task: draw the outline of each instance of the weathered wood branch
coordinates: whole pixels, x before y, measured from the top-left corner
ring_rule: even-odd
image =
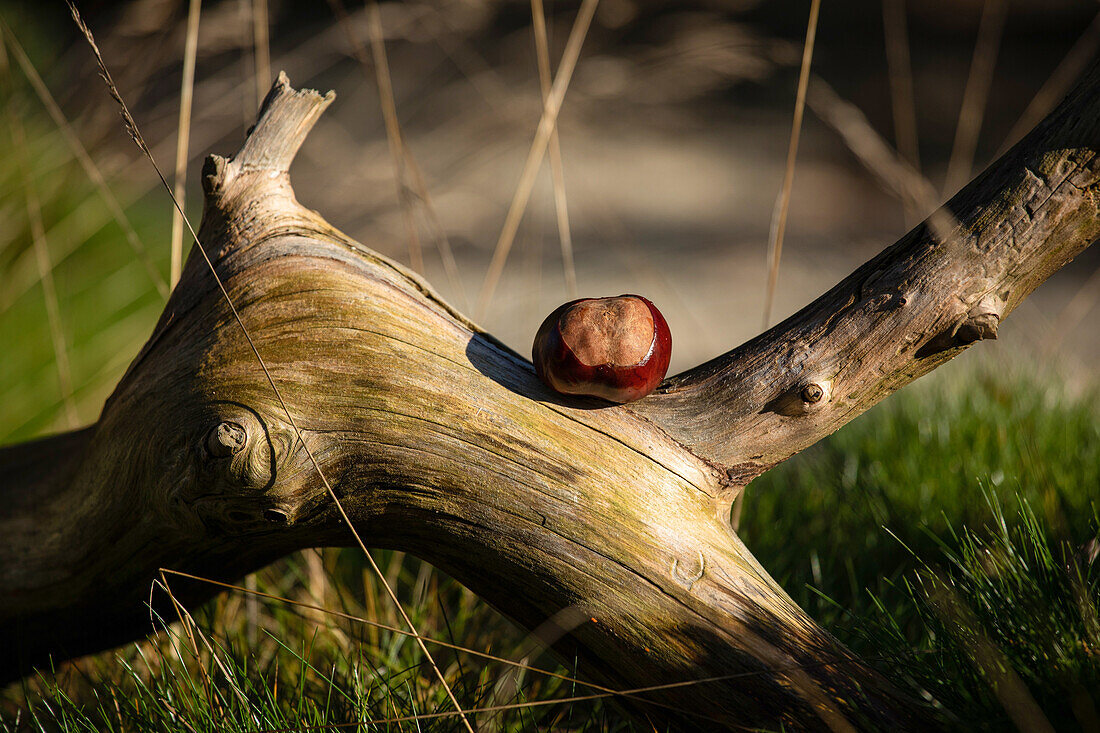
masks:
[[[939,242],[920,226],[798,314],[723,357],[669,380],[659,393],[626,407],[556,396],[539,384],[530,365],[447,305],[421,279],[351,240],[295,201],[287,171],[296,151],[332,96],[293,91],[281,75],[244,147],[233,160],[211,157],[205,170],[206,207],[199,237],[312,451],[366,543],[412,551],[447,571],[520,623],[533,626],[571,605],[589,620],[564,636],[558,648],[583,656],[589,674],[628,688],[715,676],[721,680],[654,693],[652,699],[680,711],[644,706],[650,718],[695,729],[785,725],[797,729],[914,727],[926,712],[821,630],[767,575],[728,525],[728,501],[752,477],[831,432],[894,390],[984,337],[1040,282],[1100,235],[1097,213],[1098,73],[1094,69],[1078,91],[1036,131],[950,202],[959,230]],[[158,325],[91,428],[0,451],[0,647],[8,679],[47,659],[94,651],[148,633],[148,588],[159,566],[219,579],[233,579],[302,546],[351,545],[351,538],[199,252],[195,249]],[[210,587],[199,584],[173,589],[190,602],[208,597]]]
[[[956,355],[977,340],[997,337],[998,324],[1035,288],[1100,236],[1096,194],[1100,175],[1097,72],[1095,67],[1068,99],[1021,142],[950,200],[936,218],[937,227],[924,223],[851,274],[831,290],[782,323],[732,351],[667,381],[660,397],[637,404],[636,411],[665,426],[671,434],[698,455],[722,467],[738,486],[838,429],[888,395]]]

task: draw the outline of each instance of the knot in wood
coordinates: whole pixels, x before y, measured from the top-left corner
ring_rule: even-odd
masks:
[[[800,381],[793,383],[765,405],[763,411],[772,412],[789,417],[803,417],[818,411],[822,405],[830,400],[832,380],[818,378],[818,382]]]
[[[801,397],[803,401],[811,404],[820,402],[824,396],[824,391],[822,387],[815,383],[810,383],[803,388],[801,392]]]
[[[213,457],[224,458],[237,454],[243,449],[247,441],[247,432],[242,426],[235,422],[225,421],[213,428],[207,436],[206,445],[208,451]]]
[[[281,509],[268,508],[264,510],[262,513],[264,520],[270,523],[278,525],[286,525],[290,524],[290,518],[287,512]]]
[[[964,321],[956,333],[955,340],[957,345],[968,345],[979,340],[996,340],[998,335],[999,317],[996,313],[983,313],[971,317]]]
[[[688,591],[690,591],[696,582],[702,578],[706,570],[706,561],[702,551],[697,551],[699,563],[699,567],[697,572],[689,574],[678,571],[679,558],[674,557],[671,564],[670,573],[673,579]]]
[[[1000,296],[993,294],[989,294],[981,299],[971,310],[967,317],[959,327],[955,335],[956,342],[961,345],[966,345],[982,339],[997,339],[999,323],[1005,306],[1004,300]]]

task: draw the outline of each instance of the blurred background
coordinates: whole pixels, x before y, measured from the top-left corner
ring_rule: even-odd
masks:
[[[405,167],[400,201],[372,57],[368,11],[362,4],[205,0],[200,15],[186,173],[186,207],[196,225],[201,215],[199,169],[206,154],[236,151],[272,75],[283,68],[294,84],[338,93],[296,161],[292,176],[299,198],[356,239],[409,265],[408,213],[415,223],[427,277],[442,294],[523,354],[543,316],[572,295],[562,251],[550,165],[543,165],[494,295],[483,310],[476,303],[542,109],[531,6],[526,2],[385,2],[379,12],[398,122],[419,176]],[[559,117],[561,161],[577,291],[582,295],[645,293],[664,311],[675,333],[673,372],[694,365],[753,336],[763,325],[769,229],[785,169],[809,2],[602,0],[585,38]],[[151,329],[163,300],[148,270],[168,281],[171,205],[150,167],[126,136],[89,52],[63,5],[19,2],[3,6],[4,22],[116,197],[135,233],[130,237],[85,173],[12,50],[4,104],[21,119],[57,304],[52,332],[17,154],[2,155],[4,227],[0,227],[0,401],[0,442],[20,439],[95,419],[104,398]],[[1081,0],[827,2],[820,15],[811,73],[836,91],[833,104],[852,105],[865,115],[866,129],[900,150],[945,199],[1054,104],[1094,55],[1100,38],[1095,5]],[[772,323],[806,304],[919,220],[854,155],[811,96],[800,138]],[[122,3],[88,2],[80,4],[123,96],[169,179],[175,166],[188,2],[140,0]],[[1100,329],[1066,327],[1095,317],[1097,254],[1088,251],[1009,318],[1000,343],[982,347],[1011,359],[1035,347],[1079,373],[1100,358]],[[545,3],[551,65],[556,68],[577,12],[577,2]],[[68,387],[60,389],[55,343],[64,346]],[[439,252],[443,235],[458,268],[448,273]]]
[[[206,154],[236,152],[275,73],[285,69],[293,85],[338,92],[295,161],[291,176],[299,199],[354,238],[407,265],[416,263],[413,231],[426,277],[447,299],[524,355],[543,316],[574,295],[644,294],[660,306],[674,332],[673,372],[692,366],[755,336],[763,325],[776,202],[784,183],[810,0],[599,0],[559,112],[560,181],[544,161],[491,299],[484,284],[543,109],[532,2],[452,1],[372,3],[203,0],[198,16],[193,86],[185,84],[190,0],[84,1],[78,4],[160,168],[172,182],[182,137],[185,206],[196,227],[201,215],[200,168]],[[1008,319],[999,334],[751,485],[740,535],[797,602],[844,641],[893,674],[906,669],[914,690],[981,729],[1005,729],[1007,713],[923,591],[929,578],[950,577],[960,597],[974,600],[981,626],[1059,729],[1097,730],[1100,687],[1096,485],[1100,485],[1099,254],[1094,247],[1049,280]],[[770,324],[809,303],[943,202],[1057,104],[1100,48],[1100,6],[1081,0],[829,0],[821,8]],[[171,281],[172,206],[150,166],[127,136],[86,44],[63,4],[0,0],[0,101],[0,445],[90,423],[154,326]],[[194,613],[220,650],[187,657],[177,632],[71,664],[0,696],[0,730],[150,729],[257,729],[449,710],[449,703],[407,637],[233,591]],[[541,658],[528,637],[441,573],[402,553],[381,552],[378,561],[423,634],[576,674],[575,661]],[[248,587],[400,626],[400,619],[358,551],[302,552],[247,579]],[[466,707],[576,693],[576,687],[446,651],[438,659]],[[598,701],[502,715],[484,729],[625,730],[631,723]],[[937,194],[933,204],[900,201],[864,152],[880,142],[897,151]],[[581,3],[544,0],[550,66],[557,71]],[[379,79],[391,95],[405,150],[397,177]],[[200,668],[233,693],[215,700],[196,691]],[[568,248],[563,243],[559,199],[568,203]],[[181,107],[190,94],[192,111],[181,129]],[[383,45],[389,74],[377,73]]]

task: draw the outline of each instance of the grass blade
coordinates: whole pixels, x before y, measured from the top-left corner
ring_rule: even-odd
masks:
[[[943,190],[944,196],[952,194],[964,185],[971,177],[979,135],[987,102],[1007,13],[1007,0],[986,0],[978,31],[978,36],[960,110],[956,132]]]
[[[15,59],[45,108],[65,138],[76,158],[124,233],[127,240],[162,296],[167,297],[169,290],[168,284],[157,269],[148,252],[103,176],[35,68],[10,29],[0,20],[0,25],[8,41]]]
[[[812,0],[796,97],[794,115],[783,182],[775,207],[768,248],[769,269],[762,326],[767,329],[770,321],[777,281],[796,162],[801,127],[804,113],[809,77],[820,7],[820,0]]]
[[[492,259],[481,289],[474,315],[477,320],[483,319],[502,273],[513,241],[533,189],[536,177],[552,133],[584,40],[599,0],[584,0],[579,10],[566,45],[550,95],[546,102],[522,173],[494,251]]]
[[[28,146],[23,125],[9,94],[9,102],[7,106],[9,125],[18,166],[21,173],[26,209],[30,225],[39,276],[42,286],[60,390],[68,426],[74,428],[79,425],[79,418],[74,403],[71,371],[55,285],[37,188],[27,153]],[[2,36],[0,36],[0,84],[10,92],[11,88],[10,70],[7,51]]]
[[[555,200],[555,205],[565,281],[568,297],[574,299],[578,297],[576,274],[574,260],[558,127],[554,126],[549,143],[549,153]],[[542,0],[531,0],[533,24],[542,99],[544,105],[549,101],[552,82],[552,72],[550,66],[548,37]]]
[[[190,138],[191,116],[199,25],[201,12],[201,0],[190,0],[188,16],[180,96],[179,119],[177,129],[177,146],[174,179],[174,195],[181,209],[185,209],[186,184],[188,153]],[[171,265],[169,283],[170,287],[174,288],[179,279],[182,268],[182,258],[183,223],[181,213],[173,207],[171,237]]]

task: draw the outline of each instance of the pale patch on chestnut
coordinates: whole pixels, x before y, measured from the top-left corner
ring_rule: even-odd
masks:
[[[548,316],[537,332],[532,349],[532,358],[539,378],[555,391],[566,394],[589,395],[620,403],[636,400],[649,394],[659,385],[667,371],[671,355],[671,333],[661,313],[648,299],[635,295],[627,294],[615,297],[580,299],[562,305]]]
[[[627,366],[638,364],[644,360],[652,346],[654,334],[653,318],[647,306],[636,298],[609,298],[605,299],[583,301],[565,311],[558,322],[563,340],[583,364],[593,366],[604,364]]]

